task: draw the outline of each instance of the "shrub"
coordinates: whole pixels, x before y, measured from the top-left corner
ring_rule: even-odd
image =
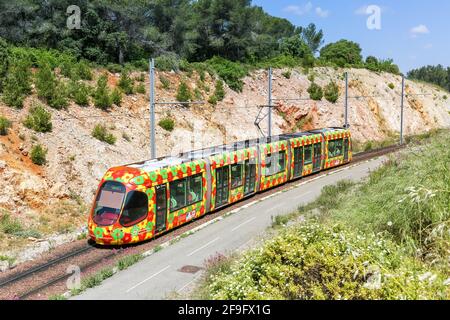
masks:
[[[443,98],[445,100],[449,99],[448,98],[447,95],[444,95]]]
[[[159,78],[161,82],[163,89],[170,89],[171,83],[169,79],[162,75],[160,75]]]
[[[248,69],[243,65],[239,63],[230,61],[217,56],[207,61],[207,64],[210,65],[219,76],[221,78],[227,83],[230,88],[237,92],[241,92],[243,88],[243,83],[242,79],[248,74]]]
[[[55,109],[59,110],[67,107],[68,105],[68,91],[67,87],[64,82],[60,81],[57,81],[53,92],[51,96],[48,100],[48,102],[49,106]]]
[[[209,103],[213,105],[216,105],[218,101],[217,102],[217,98],[216,95],[212,95],[208,100]]]
[[[360,45],[354,42],[346,40],[340,40],[340,41],[326,45],[320,51],[320,59],[329,62],[333,63],[339,67],[343,67],[347,65],[357,65],[362,63],[361,49]]]
[[[388,86],[392,91],[395,87],[396,86],[392,83],[389,83]]]
[[[111,99],[112,103],[118,106],[120,106],[122,102],[122,93],[119,88],[114,88],[111,94]]]
[[[327,101],[331,102],[332,103],[336,103],[339,97],[339,89],[336,83],[332,82],[331,82],[325,87],[324,91],[324,95]]]
[[[8,74],[6,78],[3,83],[3,101],[9,106],[17,108],[23,108],[23,102],[26,96],[31,93],[31,77],[30,64],[27,60],[21,59],[13,62],[9,69]]]
[[[8,119],[2,116],[0,116],[0,135],[4,136],[8,134],[9,127],[10,129],[12,125],[12,123]]]
[[[178,71],[180,68],[180,61],[176,54],[170,53],[168,54],[162,55],[156,58],[155,61],[155,67],[160,70],[163,71]]]
[[[3,90],[3,82],[8,72],[9,66],[9,60],[11,56],[11,49],[7,42],[2,38],[0,36],[0,92],[4,91]]]
[[[46,150],[42,145],[39,144],[32,147],[31,154],[30,154],[32,162],[37,165],[42,165],[46,163],[47,148]]]
[[[44,99],[49,100],[53,97],[55,89],[57,85],[57,80],[53,72],[48,63],[44,63],[42,67],[37,71],[36,76],[35,83],[38,96],[39,97]]]
[[[283,77],[287,78],[285,79],[290,79],[292,74],[291,75],[291,71],[287,70],[289,71],[286,71],[282,73]]]
[[[112,101],[107,83],[107,76],[105,75],[101,75],[103,76],[100,76],[97,82],[97,87],[94,93],[94,103],[96,107],[102,109],[102,110],[106,110],[111,107],[112,103]]]
[[[307,90],[312,100],[320,101],[323,97],[323,91],[321,87],[315,83],[313,82]]]
[[[43,133],[52,131],[51,113],[46,110],[40,103],[30,108],[29,113],[24,122],[24,125],[28,128],[33,130],[37,132],[41,132]]]
[[[135,89],[136,93],[142,94],[146,94],[146,89],[144,84],[142,83],[141,83],[135,87],[137,88]]]
[[[225,97],[225,92],[223,84],[223,81],[217,79],[215,87],[215,91],[214,95],[216,96],[217,100],[218,101],[222,101]]]
[[[86,80],[91,81],[93,78],[92,71],[87,61],[82,60],[75,65],[75,71],[79,78],[83,80]]]
[[[444,299],[450,297],[444,284],[444,275],[407,256],[404,251],[391,241],[371,233],[358,232],[339,225],[328,226],[314,222],[309,222],[287,230],[264,244],[262,248],[249,251],[242,258],[227,266],[207,275],[208,299],[241,300],[262,300],[266,299],[283,300],[363,300],[386,299]],[[436,275],[435,281],[422,281],[419,276],[431,271]]]
[[[81,106],[88,106],[89,104],[89,96],[91,91],[90,87],[83,82],[81,81],[72,81],[70,85],[70,96],[73,98],[74,102]]]
[[[2,211],[0,217],[0,231],[7,234],[13,234],[17,232],[19,232],[23,230],[23,228],[19,221],[15,218],[11,216],[8,212]]]
[[[70,56],[68,56],[63,59],[62,60],[59,66],[60,68],[60,72],[64,77],[69,78],[77,77],[78,76],[75,71],[75,68],[76,62],[74,58]]]
[[[119,88],[121,88],[122,92],[123,92],[127,95],[133,94],[133,80],[129,75],[129,71],[125,69],[125,70],[122,71],[121,76],[118,83]]]
[[[97,139],[103,142],[105,142],[111,145],[115,144],[116,140],[116,138],[113,134],[109,133],[108,132],[107,127],[100,124],[97,124],[94,128],[92,132],[92,136]]]
[[[179,86],[176,97],[177,101],[182,102],[187,102],[192,100],[192,95],[189,88],[185,82],[183,81],[182,81]]]
[[[171,132],[174,130],[175,124],[174,120],[171,118],[167,117],[165,118],[160,120],[158,124],[161,127],[165,130]]]

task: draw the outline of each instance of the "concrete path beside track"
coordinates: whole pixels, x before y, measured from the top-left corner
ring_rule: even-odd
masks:
[[[164,299],[175,293],[183,294],[192,286],[201,274],[201,270],[194,273],[184,273],[179,270],[186,266],[203,267],[204,260],[218,253],[226,253],[248,249],[252,244],[263,236],[266,230],[272,223],[273,216],[289,213],[297,209],[300,205],[308,203],[316,199],[324,186],[336,184],[338,181],[345,180],[357,181],[367,177],[369,173],[377,168],[382,164],[386,157],[382,157],[357,164],[329,175],[321,176],[306,183],[299,180],[298,186],[288,191],[276,194],[245,208],[238,212],[210,225],[170,246],[146,258],[138,263],[106,280],[99,286],[88,290],[72,299],[82,300],[137,299]]]

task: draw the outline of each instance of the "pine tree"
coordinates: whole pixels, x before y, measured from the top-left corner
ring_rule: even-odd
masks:
[[[94,94],[94,103],[96,107],[102,109],[102,110],[106,110],[111,107],[112,103],[112,101],[111,97],[107,83],[107,77],[106,75],[102,75],[98,80],[97,82],[97,86],[96,90]]]

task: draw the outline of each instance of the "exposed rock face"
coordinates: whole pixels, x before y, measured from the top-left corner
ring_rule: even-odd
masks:
[[[0,138],[0,207],[20,216],[26,217],[35,214],[55,201],[79,195],[87,204],[91,203],[100,178],[109,167],[150,158],[148,96],[140,94],[126,97],[121,107],[114,106],[108,113],[92,107],[85,108],[74,105],[63,111],[52,110],[53,129],[51,133],[35,133],[24,127],[20,122],[26,115],[30,106],[36,97],[28,97],[23,110],[14,110],[0,104],[0,112],[16,122],[8,136]],[[226,98],[214,107],[210,105],[172,106],[157,106],[156,122],[169,115],[175,120],[175,128],[172,133],[156,126],[158,155],[175,154],[182,151],[257,137],[259,132],[254,123],[259,111],[258,105],[267,105],[267,72],[257,71],[244,80],[245,84],[242,94],[226,88]],[[322,87],[334,80],[340,88],[340,97],[335,105],[324,100],[320,101],[307,100],[310,81],[306,75],[294,70],[289,80],[282,75],[283,70],[274,70],[273,99],[300,98],[302,100],[275,100],[278,107],[273,113],[273,134],[329,126],[342,126],[344,121],[344,90],[343,71],[329,68],[316,68],[314,81]],[[381,140],[389,134],[399,131],[401,77],[388,74],[378,74],[360,69],[345,70],[350,74],[349,103],[349,118],[354,138],[360,141]],[[444,98],[448,93],[430,85],[407,81],[405,105],[405,134],[419,133],[433,128],[450,126],[450,101]],[[163,91],[161,83],[157,83],[157,101],[174,101],[178,84],[182,76],[174,73],[163,73],[171,82],[171,88]],[[117,138],[116,145],[109,145],[93,138],[90,133],[97,123],[105,124]],[[42,167],[35,166],[29,159],[29,150],[38,141],[48,149],[47,164]],[[202,91],[205,101],[214,90],[214,79],[207,75],[205,83],[210,87],[210,94]],[[198,85],[199,76],[194,74],[187,83],[193,91]],[[110,84],[116,83],[119,75],[109,75]],[[266,133],[268,123],[264,119],[260,128]],[[394,84],[394,89],[388,88],[390,83]]]

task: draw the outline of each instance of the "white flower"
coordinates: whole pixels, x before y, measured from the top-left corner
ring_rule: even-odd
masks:
[[[392,227],[393,224],[392,221],[390,221],[386,224],[390,227]]]

